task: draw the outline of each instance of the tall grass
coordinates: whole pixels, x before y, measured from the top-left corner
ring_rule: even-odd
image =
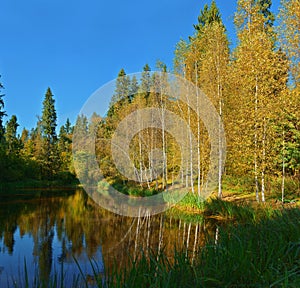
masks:
[[[178,207],[180,207],[187,210],[193,210],[195,209],[200,211],[204,210],[205,204],[205,202],[196,194],[191,193],[187,193],[183,199],[178,203],[175,205]]]
[[[208,201],[205,204],[204,214],[209,217],[216,217],[220,219],[233,221],[237,223],[256,223],[264,219],[271,219],[272,217],[281,216],[281,210],[275,209],[270,205],[266,203],[258,204],[254,206],[244,202],[238,204],[234,202],[225,201],[218,198],[213,198]]]
[[[215,239],[211,239],[201,250],[194,262],[183,252],[176,252],[172,264],[164,254],[152,255],[149,260],[145,256],[138,261],[132,263],[132,269],[124,270],[112,276],[107,284],[110,287],[300,287],[300,212],[297,208],[293,210],[286,210],[270,219],[263,219],[255,223],[232,225],[220,229],[219,240],[215,244]]]
[[[91,282],[84,274],[77,261],[78,274],[73,276],[73,283],[65,283],[67,287],[208,287],[300,287],[300,210],[295,208],[282,210],[278,212],[262,206],[257,208],[241,207],[216,199],[208,203],[207,210],[211,212],[221,211],[220,214],[229,216],[237,221],[230,221],[225,225],[218,227],[218,238],[208,239],[206,245],[200,249],[197,255],[192,259],[193,251],[174,251],[174,257],[170,258],[163,252],[146,251],[139,259],[131,259],[126,267],[120,271],[116,267],[106,271],[106,275],[101,274],[95,261],[90,262],[94,275]],[[63,281],[59,281],[63,276],[56,272],[47,287],[65,287]],[[11,287],[29,287],[26,263],[25,271],[24,285]],[[44,287],[36,275],[35,287]],[[250,218],[252,221],[243,221]]]

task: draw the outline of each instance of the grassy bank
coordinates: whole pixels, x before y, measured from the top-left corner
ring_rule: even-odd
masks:
[[[170,251],[158,253],[154,251],[143,251],[142,256],[137,259],[131,259],[123,270],[114,269],[106,271],[105,277],[99,273],[97,263],[91,260],[94,274],[87,279],[78,264],[78,274],[73,275],[74,283],[68,283],[68,287],[208,287],[300,287],[300,211],[297,191],[288,195],[293,202],[282,202],[277,199],[278,191],[268,192],[266,203],[256,203],[254,194],[247,188],[245,183],[227,182],[224,188],[224,201],[214,197],[204,202],[199,201],[198,197],[192,194],[187,194],[185,198],[173,208],[166,212],[173,218],[179,217],[185,222],[203,222],[210,218],[215,220],[216,226],[214,236],[208,237],[204,245],[196,255],[192,255],[194,251],[174,251],[174,257],[169,257]],[[40,282],[39,275],[35,275],[35,287],[65,287],[61,273],[57,270],[51,280],[49,286]],[[28,287],[28,276],[25,270],[21,280],[25,285],[12,287]]]
[[[67,283],[67,287],[218,287],[300,287],[300,208],[292,208],[273,209],[269,207],[259,206],[255,207],[237,205],[237,204],[215,199],[206,204],[205,212],[207,217],[221,217],[225,222],[219,221],[214,236],[207,239],[206,243],[195,256],[192,251],[174,251],[174,257],[170,258],[167,252],[143,251],[138,259],[131,259],[127,265],[122,270],[114,269],[106,271],[106,276],[100,273],[97,264],[94,260],[90,262],[93,268],[94,275],[85,276],[78,263],[78,273],[70,278],[75,280],[71,283]],[[56,270],[49,286],[43,286],[37,274],[35,277],[36,287],[65,287],[60,272]],[[28,280],[25,272],[21,282],[27,284]],[[26,286],[10,286],[12,287],[27,287]],[[200,215],[196,215],[191,221]]]
[[[202,248],[193,263],[183,252],[176,252],[174,262],[170,261],[164,254],[151,256],[149,260],[145,256],[137,261],[131,261],[132,268],[118,273],[112,273],[108,283],[108,287],[300,287],[300,211],[296,208],[276,212],[267,219],[263,218],[255,223],[247,224],[229,225],[220,229],[217,244],[213,238]]]

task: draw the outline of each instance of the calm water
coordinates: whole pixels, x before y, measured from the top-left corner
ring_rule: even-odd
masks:
[[[123,217],[109,212],[97,206],[82,190],[70,191],[43,191],[33,191],[35,196],[29,191],[8,192],[0,196],[0,287],[13,287],[13,283],[17,283],[18,287],[23,287],[25,283],[25,270],[29,278],[29,282],[33,283],[39,274],[38,279],[47,283],[56,276],[59,282],[63,279],[65,286],[71,287],[74,280],[80,273],[74,257],[77,261],[85,276],[93,286],[93,274],[92,262],[100,274],[111,270],[113,265],[117,265],[119,270],[128,265],[129,257],[139,257],[142,251],[147,253],[149,246],[154,252],[163,249],[171,257],[175,247],[189,252],[190,257],[194,257],[199,247],[204,244],[207,234],[213,235],[215,224],[198,216],[191,217],[177,216],[169,212],[159,215],[143,218],[137,218]]]

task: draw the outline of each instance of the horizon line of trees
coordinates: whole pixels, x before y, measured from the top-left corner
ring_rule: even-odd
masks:
[[[30,131],[25,128],[22,130],[21,135],[17,134],[18,122],[16,115],[12,115],[6,123],[5,127],[2,125],[0,129],[2,132],[0,135],[0,182],[9,182],[27,180],[63,180],[67,184],[75,179],[74,171],[71,158],[72,134],[73,128],[68,118],[65,124],[61,126],[58,135],[56,131],[57,125],[57,117],[54,98],[51,90],[49,87],[46,92],[42,105],[42,116],[38,116],[36,127],[31,129]],[[0,102],[2,110],[0,116],[1,122],[3,116],[6,115],[3,109],[4,107],[3,95],[1,95]]]
[[[291,178],[300,183],[300,3],[296,0],[282,0],[279,15],[274,15],[271,11],[272,0],[238,0],[234,21],[237,31],[238,42],[234,50],[230,52],[226,29],[215,1],[205,5],[199,15],[194,34],[186,41],[180,40],[176,46],[173,72],[192,82],[206,94],[215,107],[225,126],[227,141],[227,160],[223,171],[223,155],[218,155],[219,163],[217,168],[219,177],[218,196],[222,197],[222,173],[235,178],[248,178],[250,190],[255,191],[257,201],[265,202],[265,193],[279,187],[283,201],[286,188],[286,177]],[[111,139],[114,130],[119,122],[135,110],[150,107],[160,108],[162,120],[167,110],[181,115],[193,132],[197,141],[195,151],[191,151],[184,167],[180,167],[180,150],[173,136],[160,129],[142,129],[132,140],[130,149],[136,176],[142,183],[141,188],[157,190],[165,189],[179,176],[191,191],[200,195],[207,175],[210,146],[206,129],[201,120],[196,117],[196,113],[178,101],[174,101],[155,89],[149,93],[141,93],[145,88],[169,83],[155,74],[150,74],[150,66],[145,64],[141,80],[127,76],[125,70],[121,69],[118,75],[116,89],[107,115],[102,118],[96,114],[89,119],[79,114],[75,125],[81,129],[82,133],[97,132],[96,152],[104,175],[117,186],[128,182],[117,170],[113,163],[110,149],[104,140]],[[39,171],[40,178],[49,179],[62,172],[74,173],[71,151],[73,128],[69,121],[61,127],[58,137],[56,133],[56,115],[53,96],[49,87],[45,96],[42,115],[35,128],[30,131],[24,129],[20,137],[16,137],[17,118],[13,115],[4,128],[2,124],[4,102],[0,96],[0,137],[2,148],[1,157],[18,157],[28,165],[35,165]],[[150,154],[159,148],[162,152],[160,163],[153,163],[156,155]],[[159,167],[160,175],[157,180],[152,180],[155,166]],[[156,65],[158,70],[164,72],[168,71],[166,65],[160,62]],[[276,19],[279,23],[278,27],[273,26]],[[145,169],[150,173],[145,175]]]

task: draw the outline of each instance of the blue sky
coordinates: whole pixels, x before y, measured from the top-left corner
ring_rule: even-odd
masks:
[[[114,0],[75,0],[71,1],[53,0],[2,0],[0,21],[1,33],[0,58],[0,68],[1,82],[6,88],[1,92],[5,93],[5,109],[9,117],[13,114],[17,115],[21,130],[24,126],[29,129],[35,126],[37,119],[36,115],[41,115],[42,103],[47,87],[51,88],[55,98],[58,117],[58,125],[63,125],[67,117],[74,121],[83,104],[92,93],[107,82],[114,79],[122,67],[128,73],[141,71],[143,66],[148,63],[154,71],[157,59],[166,63],[171,70],[173,61],[175,44],[181,39],[186,39],[194,33],[193,24],[197,24],[197,18],[205,3],[210,3],[210,1],[196,0],[130,0],[126,1]],[[235,43],[235,32],[233,24],[233,17],[236,7],[236,1],[216,0],[217,4],[220,10],[231,41]],[[277,11],[279,0],[275,0],[273,10]]]

